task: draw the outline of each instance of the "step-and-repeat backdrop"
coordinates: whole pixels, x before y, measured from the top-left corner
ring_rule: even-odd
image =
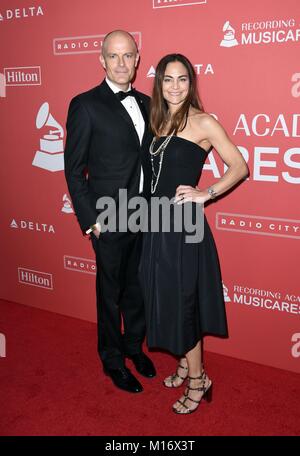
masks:
[[[299,250],[300,228],[299,202],[300,162],[300,0],[248,0],[88,0],[2,0],[0,8],[0,37],[1,45],[0,68],[1,164],[1,285],[0,296],[5,299],[79,318],[95,321],[95,261],[90,241],[81,235],[64,178],[63,162],[66,117],[69,101],[75,95],[99,84],[104,76],[98,57],[104,35],[114,29],[125,29],[133,34],[139,46],[141,57],[135,87],[150,95],[157,62],[167,53],[176,52],[184,54],[192,61],[197,74],[200,93],[206,110],[217,117],[248,162],[251,176],[234,191],[207,207],[206,212],[215,237],[221,262],[230,336],[227,340],[207,338],[206,349],[219,353],[264,364],[300,372],[300,335]],[[216,152],[212,151],[208,157],[202,177],[202,186],[214,183],[223,173],[224,165]]]

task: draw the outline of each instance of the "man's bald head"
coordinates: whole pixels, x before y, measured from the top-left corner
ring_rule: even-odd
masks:
[[[103,56],[107,54],[109,46],[109,44],[115,41],[120,39],[128,42],[129,45],[132,45],[132,51],[133,51],[138,54],[138,50],[137,45],[133,37],[129,32],[122,30],[114,30],[106,35],[103,41],[102,45],[102,49],[101,51]]]
[[[99,57],[101,63],[106,72],[106,77],[118,87],[122,90],[126,90],[133,79],[135,75],[135,70],[138,64],[139,55],[136,43],[131,34],[122,30],[115,30],[106,35],[103,41],[102,47],[102,51]]]

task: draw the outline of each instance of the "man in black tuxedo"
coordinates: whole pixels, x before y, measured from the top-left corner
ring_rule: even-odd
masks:
[[[141,248],[141,232],[101,232],[101,225],[97,220],[100,211],[95,206],[98,198],[109,196],[118,204],[119,189],[127,189],[128,199],[142,194],[144,185],[144,196],[149,195],[149,173],[146,162],[142,157],[143,146],[149,142],[148,119],[149,97],[131,88],[139,56],[136,44],[132,36],[124,31],[117,30],[108,34],[104,40],[100,60],[106,72],[106,79],[98,86],[73,98],[70,104],[67,122],[67,137],[65,151],[65,174],[69,190],[80,226],[84,233],[90,233],[96,256],[97,270],[96,285],[97,293],[98,350],[105,371],[117,387],[130,392],[139,392],[143,390],[142,386],[125,365],[126,356],[132,360],[138,372],[147,377],[154,377],[156,373],[152,361],[142,352],[142,344],[145,334],[144,306],[138,279],[138,266]],[[124,334],[121,330],[123,320]]]

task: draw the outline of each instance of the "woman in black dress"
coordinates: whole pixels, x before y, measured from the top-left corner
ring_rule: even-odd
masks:
[[[151,202],[156,198],[167,197],[174,207],[178,205],[190,205],[193,221],[197,210],[201,207],[203,226],[203,239],[195,243],[187,242],[187,230],[183,222],[180,230],[175,230],[175,212],[171,210],[170,231],[164,231],[161,224],[157,231],[151,230],[144,234],[143,248],[140,267],[140,278],[146,306],[147,338],[148,346],[165,349],[180,357],[176,372],[164,380],[165,387],[181,387],[187,378],[188,383],[183,394],[173,406],[174,413],[184,414],[191,413],[196,410],[202,398],[210,400],[212,389],[212,382],[203,369],[202,352],[202,339],[205,334],[227,337],[227,328],[222,283],[217,252],[212,234],[202,209],[205,202],[227,191],[248,174],[248,168],[240,152],[230,140],[221,125],[210,115],[204,112],[198,96],[195,71],[187,58],[179,54],[171,54],[162,58],[157,67],[152,97],[151,116],[151,125],[154,137],[148,153],[152,171],[151,191],[152,195]],[[228,167],[220,181],[203,190],[199,181],[204,163],[209,152],[214,147]]]

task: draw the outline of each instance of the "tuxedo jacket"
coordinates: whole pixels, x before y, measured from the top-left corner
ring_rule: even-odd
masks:
[[[150,162],[147,156],[151,139],[148,116],[150,99],[147,95],[136,91],[138,104],[145,121],[145,128],[142,145],[131,118],[123,105],[104,80],[100,85],[73,98],[69,107],[67,122],[67,136],[64,156],[65,160],[65,175],[75,212],[82,230],[84,231],[91,225],[95,223],[99,212],[96,208],[97,198],[104,196],[111,196],[115,201],[118,199],[119,189],[127,189],[128,199],[139,195],[139,188],[141,165],[143,166],[144,178],[144,187],[143,196],[150,198],[150,181],[151,177]]]

